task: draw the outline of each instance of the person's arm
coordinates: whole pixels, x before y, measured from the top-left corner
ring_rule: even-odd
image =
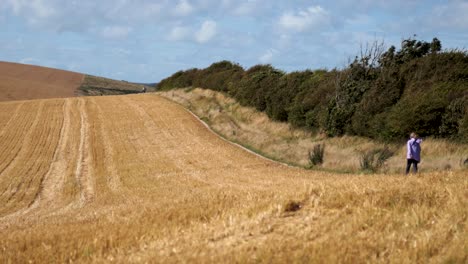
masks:
[[[412,158],[412,151],[411,147],[411,143],[410,139],[407,143],[407,158],[410,159]]]

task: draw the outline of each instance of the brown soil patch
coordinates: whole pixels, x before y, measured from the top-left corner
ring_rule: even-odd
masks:
[[[54,98],[75,97],[77,89],[83,81],[84,75],[82,74],[61,70],[29,65],[5,62],[0,62],[0,101],[25,100]]]

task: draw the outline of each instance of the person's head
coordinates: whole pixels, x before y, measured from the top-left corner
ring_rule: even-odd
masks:
[[[410,138],[414,138],[414,139],[418,138],[418,135],[416,133],[412,132],[410,135]]]

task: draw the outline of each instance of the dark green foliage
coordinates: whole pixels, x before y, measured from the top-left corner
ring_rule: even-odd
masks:
[[[305,71],[303,72],[293,72],[282,76],[279,80],[278,84],[271,87],[267,94],[267,102],[266,113],[272,118],[276,120],[283,121],[288,121],[288,111],[294,99],[298,93],[304,90],[308,79],[313,78],[313,72],[309,71]]]
[[[240,80],[244,71],[242,67],[237,64],[232,63],[228,61],[220,61],[222,62],[215,63],[210,66],[209,67],[198,72],[197,76],[193,82],[193,86],[197,87],[201,87],[218,91],[227,92],[230,87],[235,87]]]
[[[244,74],[237,87],[234,87],[229,91],[241,104],[255,107],[258,111],[264,111],[267,107],[267,98],[270,91],[275,89],[284,73],[281,71],[274,68],[270,65],[257,65],[247,70]]]
[[[339,136],[346,133],[353,134],[351,119],[366,92],[368,92],[370,88],[377,76],[377,70],[368,64],[367,60],[362,61],[355,59],[348,69],[343,70],[337,77],[336,82],[335,80],[336,92],[335,96],[329,103],[327,111],[328,114],[325,128],[325,132],[330,136]]]
[[[394,58],[395,62],[399,64],[405,63],[417,58],[423,57],[429,53],[434,54],[440,51],[442,46],[440,41],[435,37],[431,43],[423,41],[419,41],[415,39],[410,38],[402,41],[401,48],[395,55]]]
[[[160,90],[168,90],[176,88],[183,88],[192,86],[193,83],[199,71],[198,69],[189,69],[191,70],[183,71],[178,71],[168,78],[165,79],[160,82],[157,87]]]
[[[361,49],[360,54],[344,70],[322,70],[285,73],[269,65],[257,65],[245,70],[237,64],[227,61],[215,63],[205,69],[193,69],[178,72],[159,83],[158,89],[167,89],[187,87],[200,87],[225,92],[239,101],[242,105],[255,107],[258,111],[264,111],[273,119],[288,122],[295,126],[325,133],[330,136],[337,136],[345,134],[363,136],[388,141],[404,139],[410,131],[414,131],[423,136],[441,137],[468,142],[468,53],[460,50],[442,51],[442,43],[436,37],[430,42],[421,41],[410,38],[403,41],[400,50],[393,46],[385,51],[382,44],[374,43]]]
[[[323,164],[324,159],[324,155],[325,145],[323,144],[316,144],[310,152],[309,150],[309,161],[312,166],[315,166]]]
[[[468,139],[468,102],[468,92],[463,97],[457,98],[454,100],[446,107],[445,112],[442,118],[442,123],[439,128],[439,132],[441,136],[446,137],[451,137],[461,139]]]
[[[335,89],[334,80],[338,73],[337,71],[328,72],[324,70],[318,70],[302,84],[303,88],[295,97],[288,110],[288,121],[295,126],[300,127],[304,127],[310,129],[319,129],[323,127],[326,121],[326,112],[329,101],[333,98]]]

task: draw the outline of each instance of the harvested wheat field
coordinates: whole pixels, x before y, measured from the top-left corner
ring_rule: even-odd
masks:
[[[76,91],[82,82],[84,77],[83,74],[37,66],[36,66],[5,62],[0,62],[0,101],[22,100],[72,97],[76,95]]]
[[[277,263],[293,262],[348,263],[376,262],[395,263],[466,263],[468,259],[468,177],[464,171],[430,172],[408,177],[401,175],[343,175],[292,168],[260,157],[220,138],[181,106],[156,95],[136,95],[38,100],[0,103],[0,247],[0,263],[98,262],[137,263],[223,262],[238,263],[250,262]]]

